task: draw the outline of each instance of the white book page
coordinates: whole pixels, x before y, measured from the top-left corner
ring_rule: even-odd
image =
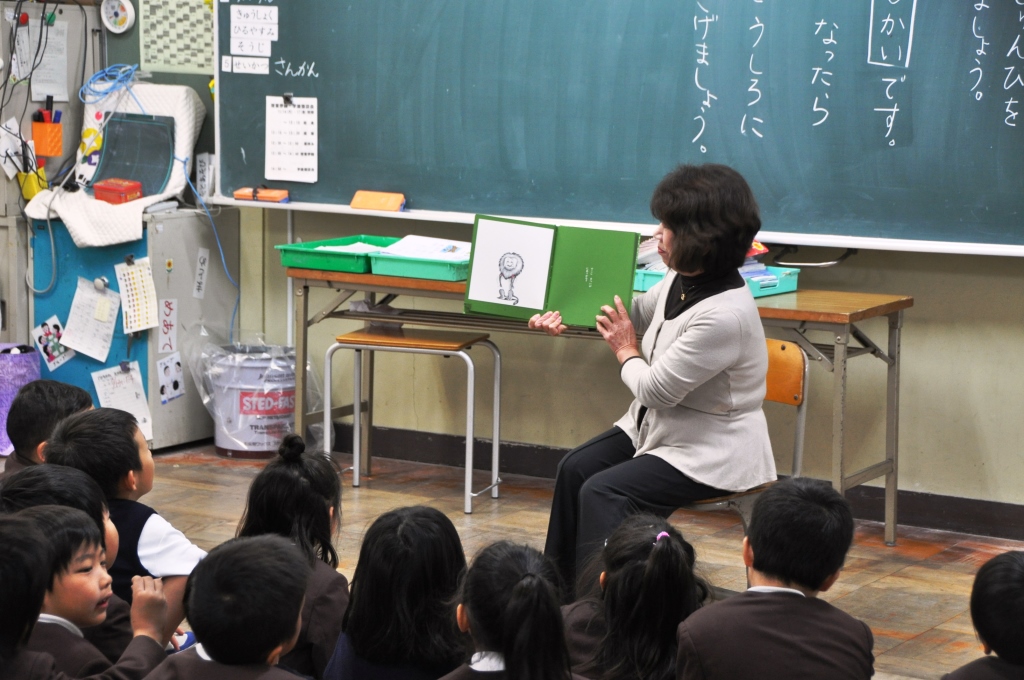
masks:
[[[484,219],[479,219],[473,246],[474,254],[470,286],[466,298],[476,301],[538,309],[544,308],[555,233],[555,229]]]

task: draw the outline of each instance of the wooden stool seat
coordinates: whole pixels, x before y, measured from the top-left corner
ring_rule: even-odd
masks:
[[[335,342],[353,345],[371,345],[380,347],[415,348],[454,352],[461,351],[474,344],[488,339],[490,334],[426,329],[413,329],[382,327],[370,327],[338,336]]]
[[[749,496],[759,494],[778,482],[772,481],[741,492],[715,497],[693,502],[690,505],[696,506],[723,503]]]

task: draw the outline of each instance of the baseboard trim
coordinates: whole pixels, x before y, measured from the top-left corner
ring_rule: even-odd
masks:
[[[1024,540],[1024,505],[963,498],[904,490],[899,490],[897,500],[899,524],[904,525],[1017,540]],[[465,459],[465,437],[375,426],[373,430],[375,456],[426,463],[462,467]],[[554,479],[558,462],[569,449],[503,441],[500,472]],[[857,518],[878,521],[884,520],[884,490],[876,487],[860,486],[846,492]],[[476,439],[474,446],[474,469],[490,470],[491,440]],[[335,424],[335,450],[345,453],[351,453],[352,425]]]

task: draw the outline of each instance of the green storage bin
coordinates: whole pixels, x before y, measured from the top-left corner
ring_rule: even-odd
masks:
[[[373,274],[390,276],[447,281],[462,281],[468,279],[469,261],[459,262],[419,259],[380,253],[369,255],[372,270]]]
[[[634,291],[645,292],[651,289],[664,278],[666,271],[655,271],[638,269],[635,273],[633,287]]]
[[[282,266],[307,269],[357,273],[367,273],[371,271],[370,254],[344,253],[316,249],[320,246],[331,245],[349,245],[360,242],[383,248],[397,242],[400,238],[370,235],[357,235],[347,237],[292,244],[284,244],[275,246],[280,252]]]
[[[774,285],[763,286],[760,282],[746,279],[746,284],[755,298],[792,292],[796,290],[799,269],[793,268],[775,267],[769,266],[767,268],[769,272],[775,274],[778,278],[778,283]]]

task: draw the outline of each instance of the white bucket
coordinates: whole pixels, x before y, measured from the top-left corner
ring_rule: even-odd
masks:
[[[284,436],[294,430],[295,384],[296,360],[294,350],[281,348],[228,346],[223,348],[228,354],[216,358],[210,365],[215,409],[215,448],[220,455],[236,458],[268,458],[274,456]]]

